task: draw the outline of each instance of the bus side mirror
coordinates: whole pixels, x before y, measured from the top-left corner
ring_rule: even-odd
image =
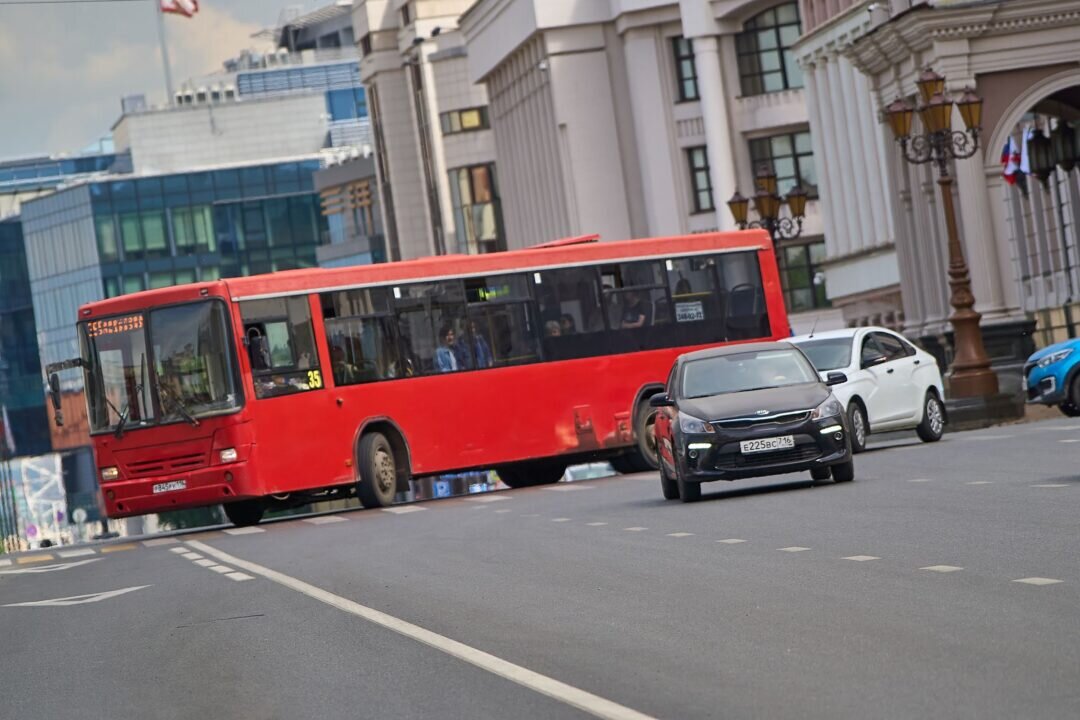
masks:
[[[662,393],[656,394],[650,397],[649,403],[651,407],[655,408],[666,407],[672,407],[675,403],[668,395]]]
[[[54,409],[54,422],[57,427],[63,427],[63,416],[61,408],[60,383],[59,378],[57,373],[52,373],[49,377],[48,381],[50,398]]]

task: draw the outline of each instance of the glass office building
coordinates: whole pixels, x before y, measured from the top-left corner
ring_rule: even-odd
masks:
[[[75,324],[78,305],[105,297],[190,282],[316,266],[316,246],[328,240],[328,231],[311,178],[321,163],[315,158],[293,162],[257,165],[148,177],[122,177],[84,183],[23,204],[22,221],[42,365],[76,356]]]
[[[6,449],[18,455],[35,455],[50,452],[50,443],[29,279],[21,225],[17,218],[0,222],[0,404],[6,411],[6,421],[10,422],[11,438],[15,447]]]

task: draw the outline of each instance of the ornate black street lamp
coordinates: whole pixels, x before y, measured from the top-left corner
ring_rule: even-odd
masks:
[[[919,77],[917,84],[922,103],[918,110],[926,133],[919,135],[911,135],[915,110],[905,99],[898,99],[885,109],[888,121],[906,161],[915,164],[933,163],[937,166],[948,239],[950,303],[955,310],[949,319],[954,329],[955,351],[950,378],[950,395],[959,398],[989,397],[998,394],[998,381],[985,350],[979,324],[982,315],[973,310],[975,300],[971,288],[970,275],[959,236],[952,192],[953,179],[949,173],[950,161],[972,157],[978,150],[982,105],[982,99],[968,88],[957,101],[945,95],[945,79],[927,67]],[[965,130],[953,130],[951,122],[954,103],[965,124]]]
[[[761,166],[755,178],[756,192],[753,197],[754,209],[758,216],[758,220],[748,221],[749,200],[736,191],[727,204],[739,229],[760,228],[768,231],[774,244],[781,240],[793,240],[801,235],[808,194],[799,186],[795,186],[782,199],[777,192],[777,177],[767,166]],[[787,204],[790,215],[783,217],[779,216],[782,204]]]

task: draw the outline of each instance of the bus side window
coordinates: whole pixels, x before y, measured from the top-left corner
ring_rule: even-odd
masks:
[[[251,366],[256,397],[263,398],[321,389],[324,384],[315,345],[310,309],[306,296],[240,302],[240,307]]]
[[[407,376],[401,364],[396,322],[390,313],[389,294],[386,288],[365,289],[324,293],[321,298],[323,314],[332,365],[331,370],[335,385],[350,385]]]
[[[750,252],[720,254],[720,273],[723,284],[727,291],[726,325],[729,339],[750,339],[764,337],[770,335],[770,325],[763,291],[760,268],[756,254]]]

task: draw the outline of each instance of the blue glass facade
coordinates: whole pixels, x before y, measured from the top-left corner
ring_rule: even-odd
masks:
[[[0,162],[0,191],[9,192],[54,187],[67,178],[77,175],[102,172],[131,172],[131,159],[129,153],[115,154],[110,153],[66,158],[57,158],[43,157],[17,161]]]
[[[31,293],[21,223],[16,219],[0,222],[0,406],[6,407],[17,455],[36,455],[46,453],[51,449],[47,420]]]
[[[276,94],[299,90],[321,90],[325,92],[328,113],[333,121],[358,120],[368,118],[368,111],[358,62],[344,62],[311,66],[301,66],[239,73],[237,77],[237,93],[242,96]]]

